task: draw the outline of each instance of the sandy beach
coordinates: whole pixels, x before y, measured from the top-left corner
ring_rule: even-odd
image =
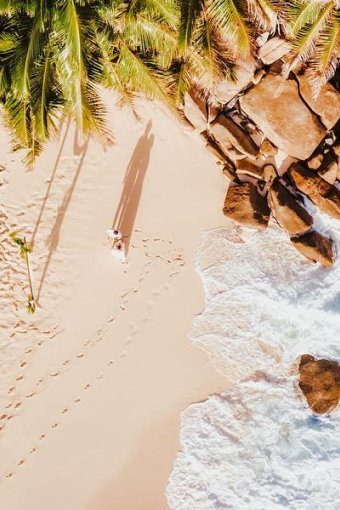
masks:
[[[206,151],[199,135],[155,103],[142,103],[138,106],[139,120],[129,110],[117,108],[114,97],[106,95],[109,117],[115,133],[115,144],[105,151],[92,140],[80,141],[72,125],[63,124],[59,138],[48,146],[31,173],[26,171],[18,154],[10,154],[9,138],[2,129],[0,150],[1,178],[1,265],[2,295],[0,352],[2,356],[2,372],[0,376],[1,427],[0,454],[0,501],[7,510],[73,508],[79,510],[162,510],[168,509],[165,490],[179,446],[180,412],[191,404],[228,388],[228,380],[215,371],[204,351],[194,347],[188,336],[195,316],[204,309],[203,287],[195,267],[195,256],[203,231],[226,224],[220,209],[228,185],[213,157]],[[17,248],[9,239],[9,233],[18,230],[35,246],[31,259],[39,307],[35,315],[29,316],[25,310],[27,287],[24,263],[19,257]],[[125,265],[111,257],[106,231],[116,218],[123,233],[132,233],[128,240],[128,261]]]

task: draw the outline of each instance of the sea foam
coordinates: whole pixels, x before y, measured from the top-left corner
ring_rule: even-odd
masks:
[[[193,342],[208,352],[215,368],[233,382],[232,388],[219,396],[212,396],[202,403],[192,405],[182,413],[181,430],[182,451],[177,455],[167,490],[167,498],[171,510],[329,510],[337,510],[340,505],[340,410],[328,416],[316,417],[310,411],[298,387],[297,372],[299,357],[303,354],[340,361],[340,262],[330,269],[308,263],[292,246],[286,233],[274,225],[261,232],[242,228],[219,229],[204,233],[197,257],[197,268],[203,280],[206,301],[203,313],[196,317],[191,335]],[[313,210],[316,228],[332,237],[339,246],[340,224]]]

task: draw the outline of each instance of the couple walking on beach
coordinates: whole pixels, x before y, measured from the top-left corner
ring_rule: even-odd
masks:
[[[144,178],[149,164],[151,151],[154,141],[154,135],[150,134],[152,125],[151,119],[147,124],[144,133],[138,141],[128,165],[124,180],[124,185],[122,193],[112,226],[107,231],[108,237],[113,241],[111,251],[114,256],[124,261],[128,252],[131,237],[142,193]]]

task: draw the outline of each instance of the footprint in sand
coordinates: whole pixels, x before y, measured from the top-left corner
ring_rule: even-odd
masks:
[[[36,393],[35,392],[31,392],[27,394],[26,397],[28,398],[32,398]]]
[[[50,374],[51,377],[55,377],[59,375],[60,375],[60,371],[57,371]]]
[[[17,376],[15,380],[18,381],[20,381],[24,379],[24,375],[19,375],[21,376]],[[14,387],[13,388],[14,390]]]
[[[36,452],[36,448],[32,448],[29,450],[29,454],[30,452],[31,454]]]
[[[109,360],[107,364],[107,366],[112,366],[114,364],[114,360]]]
[[[56,422],[52,424],[51,427],[51,428],[55,428],[58,427],[58,423]]]
[[[25,462],[25,461],[26,460],[22,459],[18,462],[18,466],[22,466]]]
[[[79,353],[77,356],[77,358],[82,358],[86,355],[83,353]]]
[[[88,382],[84,387],[85,391],[86,390],[90,388],[90,384]]]
[[[14,474],[15,473],[11,472],[7,474],[6,477],[7,479],[11,478]]]
[[[45,433],[44,435],[43,433],[41,436],[40,434],[39,440],[44,440],[46,437]]]
[[[77,403],[81,402],[81,398],[79,397],[78,397],[74,399],[74,402]]]
[[[68,408],[64,408],[62,411],[62,414],[66,414],[68,412]]]

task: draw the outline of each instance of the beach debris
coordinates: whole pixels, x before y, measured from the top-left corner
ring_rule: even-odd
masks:
[[[229,186],[225,200],[223,210],[224,215],[239,223],[250,227],[261,228],[266,228],[268,224],[270,215],[270,210],[266,198],[260,195],[256,188],[257,187],[250,183],[244,183],[234,186]]]
[[[313,224],[313,218],[288,189],[277,179],[275,179],[269,191],[268,202],[279,225],[287,230],[291,234],[296,234],[309,231]]]
[[[33,314],[36,310],[37,306],[35,301],[33,288],[32,275],[30,264],[29,254],[33,252],[33,247],[27,242],[26,237],[20,237],[17,232],[12,232],[10,236],[14,243],[19,246],[20,250],[20,256],[25,260],[26,266],[29,285],[29,293],[27,297],[27,309],[28,313]]]
[[[312,230],[301,235],[292,237],[291,241],[296,249],[309,260],[314,263],[318,262],[325,267],[333,267],[336,257],[336,251],[334,241],[316,231]]]
[[[301,356],[299,367],[299,386],[306,399],[309,406],[315,414],[321,414],[329,413],[337,407],[340,397],[340,367],[337,362],[325,359],[316,359],[307,353]]]

